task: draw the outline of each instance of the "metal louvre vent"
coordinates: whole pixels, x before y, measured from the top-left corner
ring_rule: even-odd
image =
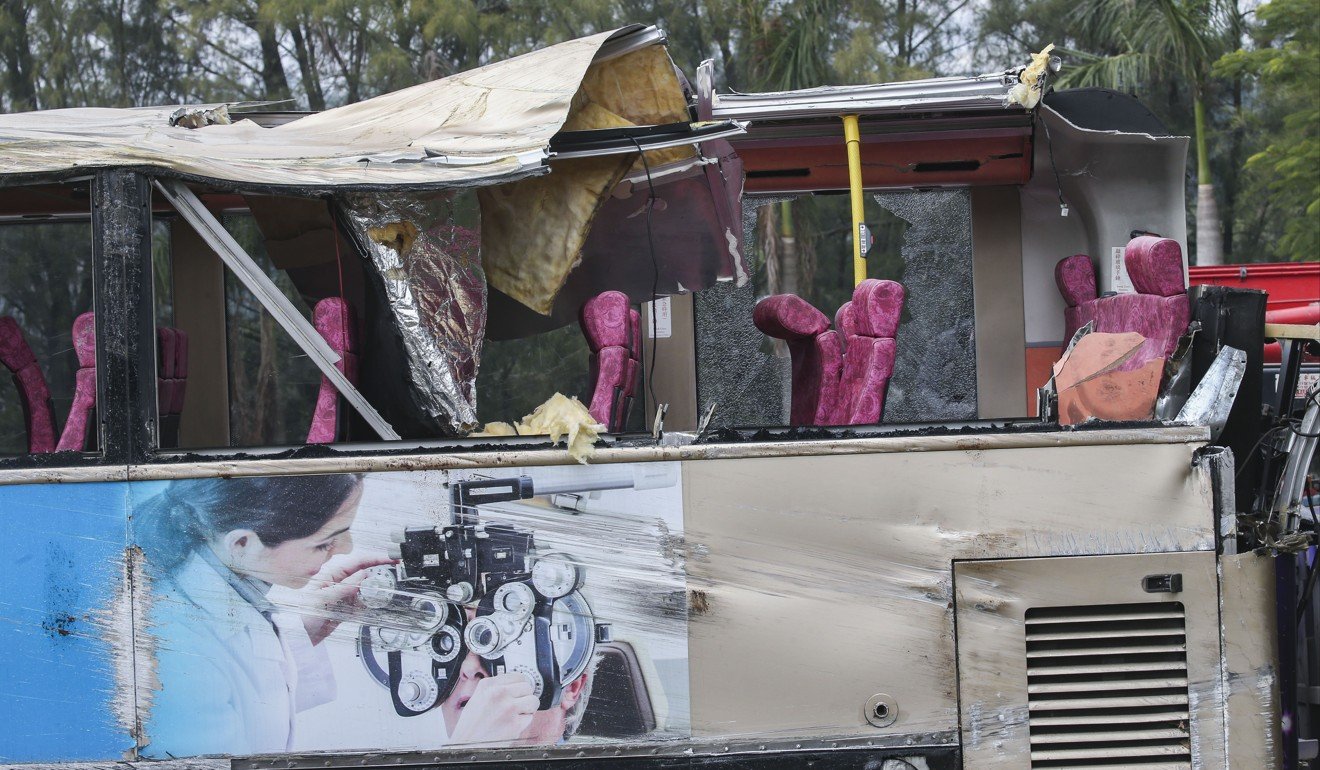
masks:
[[[1191,770],[1191,760],[1184,606],[1178,602],[1147,603],[1030,608],[1025,615],[1031,768],[1138,768],[1142,770]]]

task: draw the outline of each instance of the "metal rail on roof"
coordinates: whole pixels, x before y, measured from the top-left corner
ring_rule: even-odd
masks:
[[[1006,96],[1017,80],[1014,72],[966,77],[952,77],[873,85],[829,86],[791,91],[748,94],[713,94],[711,118],[716,119],[767,120],[791,118],[834,117],[843,114],[875,115],[938,111],[1021,111],[1020,107],[1010,107]]]

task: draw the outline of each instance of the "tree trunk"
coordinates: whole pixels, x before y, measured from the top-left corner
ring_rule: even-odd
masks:
[[[259,324],[259,361],[256,382],[255,415],[252,421],[253,434],[248,437],[252,445],[273,443],[281,426],[280,367],[274,317],[262,311]]]
[[[779,205],[779,267],[780,291],[784,293],[799,294],[800,276],[798,252],[792,213],[792,201],[782,201]]]
[[[314,39],[304,33],[301,20],[289,26],[289,30],[295,46],[296,57],[298,64],[304,91],[307,95],[309,109],[316,111],[323,111],[326,107],[324,96],[316,66],[315,58]]]
[[[1219,212],[1215,196],[1215,188],[1213,184],[1198,184],[1197,190],[1196,229],[1197,243],[1195,265],[1202,266],[1223,264],[1223,259]]]
[[[1207,122],[1203,97],[1199,92],[1195,98],[1195,126],[1197,153],[1197,175],[1196,244],[1195,265],[1223,265],[1220,221],[1210,169],[1207,145]]]
[[[262,59],[262,77],[267,99],[286,100],[291,97],[291,90],[285,72],[274,21],[265,21],[258,18],[255,23],[254,28],[258,35]]]

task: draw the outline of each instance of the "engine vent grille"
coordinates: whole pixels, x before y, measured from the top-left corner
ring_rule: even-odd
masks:
[[[1191,770],[1189,702],[1184,605],[1178,602],[1147,603],[1030,608],[1025,617],[1031,768],[1137,768],[1141,770]]]

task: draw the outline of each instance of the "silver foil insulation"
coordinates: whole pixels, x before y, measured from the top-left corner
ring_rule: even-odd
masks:
[[[420,408],[439,424],[447,424],[457,433],[477,427],[475,384],[485,332],[487,308],[486,280],[480,257],[480,230],[456,223],[454,192],[423,194],[349,194],[337,199],[342,214],[384,284],[385,299],[395,328],[403,343],[412,396]]]

